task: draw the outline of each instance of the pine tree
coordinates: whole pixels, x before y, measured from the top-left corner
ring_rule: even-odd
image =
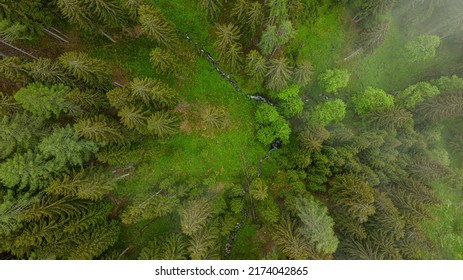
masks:
[[[369,216],[373,215],[375,213],[374,200],[374,194],[372,188],[364,181],[352,175],[346,174],[336,176],[330,183],[332,187],[330,190],[330,197],[333,204],[341,209],[340,211],[346,211],[355,219],[360,223],[363,223],[367,221]]]
[[[253,199],[257,200],[258,201],[264,201],[268,196],[268,187],[266,183],[260,178],[255,178],[251,183],[249,187],[249,192]]]
[[[178,38],[176,37],[176,33],[174,25],[165,19],[161,12],[157,9],[151,6],[147,5],[141,5],[138,11],[139,15],[139,19],[141,26],[141,31],[147,35],[150,38],[154,39],[158,44],[162,46],[170,49],[174,49],[178,43]]]
[[[152,89],[159,83],[157,80],[150,78],[135,78],[130,82],[129,87],[130,91],[131,89],[132,97],[141,100],[146,106],[150,106],[152,101]]]
[[[266,75],[267,81],[267,88],[274,91],[278,91],[283,89],[287,87],[292,73],[292,70],[288,63],[287,59],[284,57],[279,58],[270,60],[268,66],[268,71]]]
[[[99,88],[107,86],[111,80],[111,76],[107,66],[105,62],[99,59],[91,58],[86,53],[68,52],[60,56],[58,59],[64,69],[69,73],[79,80],[85,83],[90,86]]]
[[[11,189],[35,191],[44,187],[51,176],[50,172],[45,169],[43,156],[36,154],[29,150],[25,153],[17,153],[11,158],[1,163],[0,164],[0,180],[3,185]]]
[[[405,127],[405,126],[409,126],[413,124],[413,119],[411,113],[405,109],[395,106],[377,110],[370,113],[367,118],[370,122],[378,127],[383,129],[392,130]]]
[[[212,210],[208,201],[204,198],[198,198],[200,199],[191,200],[185,203],[179,212],[180,216],[180,223],[183,233],[189,236],[191,236],[197,232],[204,227],[210,215]]]
[[[172,109],[178,104],[179,98],[178,93],[173,89],[166,84],[161,82],[159,82],[154,85],[150,91],[151,96],[150,97],[152,102],[156,108],[161,109]]]
[[[278,45],[279,44],[279,40],[277,31],[277,27],[274,25],[268,25],[262,35],[261,39],[259,43],[259,47],[264,55],[268,55],[271,54]]]
[[[219,59],[224,62],[229,66],[231,70],[237,70],[240,68],[242,53],[242,47],[239,41],[240,35],[238,27],[230,23],[230,24],[217,25],[216,29],[217,39],[215,45],[219,52]]]
[[[162,75],[165,75],[176,74],[178,65],[176,56],[170,51],[169,50],[165,50],[161,48],[154,48],[150,53],[150,60],[152,64],[157,72],[158,73]]]
[[[33,148],[37,143],[39,138],[46,130],[42,128],[43,124],[43,119],[38,117],[33,116],[27,113],[18,113],[10,117],[5,115],[0,121],[0,159],[4,159],[10,156],[14,153],[21,153]]]
[[[91,118],[81,119],[74,124],[74,128],[77,133],[81,136],[93,141],[105,143],[122,143],[124,140],[122,133],[119,130],[118,126],[109,121],[110,120],[103,115],[99,115]]]
[[[42,83],[51,85],[56,84],[65,84],[70,85],[72,82],[70,78],[66,73],[64,69],[56,62],[48,58],[40,58],[26,64],[25,67],[27,68],[28,74],[34,81]]]
[[[218,242],[217,238],[218,230],[210,226],[207,226],[200,230],[190,237],[189,242],[188,251],[192,260],[218,259],[216,250],[217,242]]]
[[[17,57],[8,57],[0,59],[0,75],[1,75],[12,81],[18,82],[22,82],[27,83],[30,79],[27,69],[24,62],[21,58]]]
[[[298,139],[301,146],[305,149],[311,152],[312,151],[321,151],[323,142],[327,140],[330,136],[330,133],[326,129],[321,126],[317,125],[313,126],[312,126],[305,130],[299,135]]]
[[[89,203],[88,201],[79,200],[67,197],[44,196],[37,202],[33,204],[21,214],[21,220],[28,222],[34,221],[47,220],[57,220],[62,219],[71,218],[80,214],[84,212]]]
[[[45,165],[48,169],[55,172],[67,169],[68,166],[78,166],[82,167],[84,162],[89,161],[91,154],[98,152],[98,145],[91,141],[80,139],[76,132],[68,125],[64,128],[55,130],[52,134],[44,138],[38,146],[38,150],[47,162]]]
[[[69,259],[80,260],[87,259],[89,260],[95,257],[100,255],[111,246],[116,243],[119,237],[119,233],[120,229],[119,225],[115,221],[110,223],[106,223],[102,225],[99,225],[91,230],[85,232],[79,236],[76,242],[79,245],[70,253]]]
[[[114,26],[120,24],[122,20],[123,15],[118,1],[114,0],[84,0],[87,6],[86,8],[92,12],[100,21],[107,25]]]
[[[447,93],[436,97],[426,102],[417,108],[417,113],[421,115],[425,120],[431,120],[433,121],[440,120],[451,117],[458,117],[463,115],[463,93]]]
[[[308,61],[304,61],[299,64],[297,64],[293,74],[293,81],[297,84],[301,86],[306,86],[310,83],[312,76],[313,72],[312,71],[312,66]]]
[[[179,119],[174,115],[169,113],[161,112],[156,112],[147,119],[147,127],[150,132],[159,137],[165,137],[177,133],[179,130]]]
[[[146,126],[147,114],[148,112],[142,110],[142,109],[131,106],[129,107],[127,106],[122,108],[122,109],[118,111],[118,115],[121,119],[122,124],[128,128],[131,129],[135,129],[141,133],[145,132],[146,130]]]
[[[226,118],[226,113],[224,108],[210,105],[206,105],[206,106],[201,108],[199,114],[200,122],[202,129],[206,130],[209,129],[220,129],[224,127],[225,126]]]
[[[86,199],[96,201],[101,200],[104,196],[115,188],[115,184],[114,180],[103,173],[99,172],[91,172],[90,174],[86,174],[84,170],[82,170],[71,177],[67,174],[63,174],[62,178],[57,178],[52,181],[45,191],[56,196],[75,197],[81,199]]]
[[[86,29],[92,28],[94,24],[92,20],[92,16],[89,9],[87,9],[85,1],[73,0],[57,0],[57,5],[60,10],[61,14],[71,23],[75,24],[80,27]]]
[[[138,258],[140,260],[185,260],[187,253],[187,243],[182,234],[170,234],[165,237],[161,238],[159,237],[155,237],[154,240],[149,243],[148,242],[148,246],[142,249]]]
[[[331,254],[335,252],[339,242],[333,230],[334,222],[332,218],[328,214],[328,209],[322,204],[311,197],[310,199],[298,198],[295,205],[298,217],[299,217],[302,223],[300,230],[301,234],[307,238],[311,244],[315,247],[318,252],[326,254]]]
[[[134,96],[131,91],[128,87],[125,87],[121,88],[115,88],[105,94],[111,106],[119,110],[124,107],[129,105],[133,102],[134,98]]]
[[[222,0],[199,0],[199,3],[202,9],[206,12],[207,16],[211,19],[215,19],[217,17],[218,13],[223,5]]]
[[[252,33],[254,34],[258,28],[262,23],[263,19],[263,8],[261,3],[257,1],[255,1],[250,4],[249,5],[247,11],[247,22],[250,27]]]
[[[247,0],[237,0],[234,5],[231,12],[231,15],[237,19],[238,23],[242,25],[243,24],[245,23],[248,9],[249,2],[248,4]]]
[[[21,110],[21,108],[20,104],[15,101],[14,97],[6,94],[2,92],[0,92],[0,114],[4,116],[10,115],[10,116],[16,113]]]
[[[264,78],[267,72],[267,64],[265,58],[256,50],[252,50],[247,54],[246,59],[246,70],[248,75],[254,79],[261,82]]]
[[[273,24],[279,24],[281,23],[288,18],[288,0],[268,0],[267,4],[269,8],[269,21]]]
[[[313,251],[307,240],[301,233],[298,228],[297,222],[292,219],[288,216],[284,216],[286,217],[281,218],[279,223],[274,227],[273,238],[275,242],[285,255],[292,259],[298,260],[307,259],[311,256],[313,259]]]

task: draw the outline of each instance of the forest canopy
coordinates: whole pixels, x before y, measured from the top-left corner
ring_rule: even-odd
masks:
[[[83,0],[0,0],[0,241],[0,259],[161,259],[165,260],[234,259],[360,259],[364,260],[405,259],[463,259],[463,161],[463,49],[460,16],[463,10],[462,1],[404,0],[373,1],[347,0]]]

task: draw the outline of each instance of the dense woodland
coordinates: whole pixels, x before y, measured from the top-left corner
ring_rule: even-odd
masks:
[[[0,0],[0,259],[452,259],[463,259],[463,35],[463,1],[456,0],[81,0]]]

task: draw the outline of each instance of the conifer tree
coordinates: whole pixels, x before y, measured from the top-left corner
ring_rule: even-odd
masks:
[[[129,88],[130,87],[125,87],[119,88],[119,87],[111,90],[106,93],[106,96],[111,106],[118,110],[124,107],[129,105],[133,102],[134,98],[134,96]]]
[[[26,82],[30,81],[30,77],[29,77],[27,69],[24,62],[21,58],[17,57],[8,57],[0,59],[0,74],[8,79],[12,81],[19,82]]]
[[[179,130],[179,119],[174,115],[169,113],[161,112],[157,112],[147,118],[147,127],[150,132],[159,137],[165,137],[177,133]]]
[[[165,19],[161,12],[157,9],[151,6],[147,5],[141,5],[138,11],[139,15],[139,19],[141,26],[141,31],[147,35],[150,38],[154,39],[158,44],[162,46],[170,49],[174,49],[178,43],[178,38],[176,37],[176,33],[174,25]]]
[[[176,74],[178,65],[176,56],[170,51],[159,48],[154,48],[150,53],[150,60],[155,69],[159,74],[163,75]]]
[[[177,92],[166,84],[161,82],[158,82],[158,83],[154,85],[150,91],[151,97],[150,97],[152,102],[156,108],[161,109],[173,109],[178,103],[179,97]]]
[[[48,58],[40,58],[26,64],[25,67],[27,68],[28,74],[34,81],[42,83],[51,85],[56,84],[63,84],[70,85],[71,83],[70,77],[66,74],[65,70],[55,61]]]
[[[388,130],[392,130],[402,128],[409,125],[413,124],[412,114],[408,111],[402,108],[395,106],[384,108],[385,109],[376,110],[370,113],[367,118],[370,122],[380,128],[383,128]]]
[[[93,141],[105,143],[122,143],[124,139],[122,134],[119,130],[118,126],[114,124],[107,118],[103,115],[99,115],[91,118],[81,119],[74,124],[74,128],[77,133],[81,136]]]
[[[99,59],[91,58],[86,53],[68,52],[60,56],[58,59],[64,69],[74,77],[90,86],[99,88],[106,86],[111,83],[111,76],[108,69],[106,63]]]
[[[256,50],[252,50],[247,54],[246,59],[246,70],[248,74],[248,75],[252,77],[258,81],[262,81],[264,78],[267,72],[267,63],[264,57]]]
[[[118,115],[121,119],[122,124],[128,128],[131,129],[135,129],[141,133],[146,131],[147,112],[142,110],[142,109],[131,106],[129,107],[127,106],[122,108],[122,109],[118,111]]]
[[[150,78],[135,78],[130,82],[129,86],[128,86],[132,94],[132,97],[141,100],[146,106],[150,106],[152,101],[152,89],[159,83],[157,80]],[[119,91],[122,95],[124,92]],[[124,97],[124,95],[121,96]]]
[[[307,239],[302,235],[298,228],[298,223],[288,216],[284,216],[286,217],[281,218],[279,223],[275,226],[273,234],[273,238],[275,242],[285,255],[292,259],[298,260],[307,259],[313,255],[312,251],[313,251],[309,244]]]
[[[199,0],[199,3],[202,9],[206,12],[207,16],[211,19],[215,19],[217,16],[223,4],[223,1],[221,0]]]
[[[208,219],[211,214],[211,208],[209,202],[204,198],[198,198],[200,199],[191,200],[185,203],[185,205],[181,208],[179,212],[180,216],[180,223],[183,233],[189,236],[191,236],[199,230],[204,227]]]
[[[179,234],[170,234],[165,237],[155,237],[153,241],[149,242],[147,247],[145,247],[142,249],[138,258],[140,260],[185,260],[187,253],[187,248],[188,244],[183,235]]]
[[[292,74],[292,70],[288,63],[287,59],[284,57],[275,59],[271,59],[268,64],[268,71],[266,75],[267,81],[267,85],[266,83],[267,88],[274,91],[278,91],[283,89],[288,86],[288,82]]]
[[[263,19],[263,10],[264,10],[262,5],[259,1],[255,1],[250,4],[248,4],[247,15],[246,19],[247,19],[248,26],[250,26],[251,32],[254,34],[258,28],[262,23]]]
[[[259,43],[259,47],[261,50],[263,54],[267,55],[271,54],[278,45],[279,44],[279,40],[277,31],[277,27],[274,25],[268,25],[262,35],[261,39]]]

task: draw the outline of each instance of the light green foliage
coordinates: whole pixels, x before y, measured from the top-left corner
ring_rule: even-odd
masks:
[[[41,83],[54,84],[62,83],[63,84],[68,84],[70,79],[69,75],[67,75],[64,69],[59,65],[57,61],[54,61],[48,58],[40,58],[26,64],[25,66],[27,69],[28,74],[33,80]]]
[[[80,80],[91,86],[96,87],[101,87],[107,85],[111,83],[111,76],[108,68],[105,62],[99,59],[92,58],[85,53],[79,52],[68,52],[61,55],[58,59],[61,64],[66,70],[69,73],[79,80]]]
[[[303,102],[300,97],[299,94],[301,87],[298,85],[293,85],[275,94],[276,98],[279,100],[278,105],[279,109],[281,110],[281,114],[286,117],[292,117],[297,115],[301,113],[303,109]]]
[[[25,2],[21,1],[11,0],[2,0],[0,3],[0,18],[5,19],[12,23],[18,23],[25,26],[27,28],[27,32],[31,34],[42,34],[42,30],[50,25],[52,18],[51,12],[47,9],[45,7],[41,0],[30,0]]]
[[[438,88],[441,92],[445,92],[462,90],[463,88],[463,78],[461,78],[455,75],[451,76],[444,76],[438,79],[434,80],[433,79],[430,83]]]
[[[350,78],[350,74],[348,70],[344,69],[341,70],[337,69],[329,69],[324,72],[324,73],[320,75],[318,79],[320,87],[326,91],[328,93],[332,93],[337,94],[338,90],[347,86],[349,82]]]
[[[167,48],[174,49],[178,43],[178,39],[176,35],[175,27],[171,22],[167,21],[159,10],[151,6],[147,5],[141,5],[138,11],[139,15],[139,19],[141,26],[141,31],[147,35],[150,38],[154,39],[158,44],[163,46]]]
[[[364,116],[373,111],[378,110],[382,110],[390,108],[394,105],[394,100],[393,96],[389,95],[381,89],[376,89],[371,87],[367,87],[364,91],[359,92],[352,97],[352,101],[355,107],[356,112],[361,116]]]
[[[81,136],[93,141],[105,143],[123,143],[124,138],[117,125],[116,125],[103,115],[99,115],[91,118],[81,119],[74,124],[74,128],[77,133]]]
[[[0,21],[0,38],[5,41],[10,43],[14,41],[23,40],[30,40],[31,38],[27,33],[26,26],[16,22],[15,23],[11,23],[4,19]]]
[[[103,196],[111,191],[115,188],[115,182],[104,173],[94,172],[86,175],[83,170],[71,177],[65,173],[62,178],[58,178],[52,181],[45,191],[50,194],[52,194],[57,196],[74,197],[81,199],[86,199],[96,201],[101,200]]]
[[[326,126],[332,122],[340,122],[344,119],[346,112],[346,106],[344,102],[339,99],[334,100],[329,100],[323,103],[316,106],[314,112],[311,114],[309,122],[313,124],[318,124],[322,126]]]
[[[32,148],[36,145],[38,138],[43,132],[42,126],[43,124],[43,119],[35,116],[32,116],[27,113],[18,113],[11,117],[5,115],[0,121],[0,158],[3,159],[8,157],[16,152],[20,153]]]
[[[70,0],[57,0],[57,5],[60,10],[61,14],[70,22],[77,25],[82,28],[90,28],[93,24],[91,17],[90,12],[85,6],[84,1]]]
[[[54,85],[49,87],[36,83],[34,83],[20,89],[15,95],[15,99],[21,104],[23,108],[37,116],[48,119],[52,117],[58,118],[62,112],[66,113],[75,105],[66,98],[66,95],[70,92],[70,88],[62,85]]]
[[[178,64],[176,56],[171,51],[162,49],[163,48],[157,48],[153,49],[150,53],[150,60],[155,69],[158,74],[164,75],[175,74],[178,70]]]
[[[301,63],[297,64],[293,74],[293,81],[297,84],[303,87],[308,85],[311,81],[312,75],[313,74],[312,69],[312,65],[307,61],[302,61]]]
[[[187,248],[188,244],[183,235],[179,234],[170,234],[164,237],[154,237],[154,240],[148,243],[148,246],[142,249],[138,258],[140,260],[185,260],[187,253]]]
[[[33,221],[46,220],[51,220],[64,219],[67,217],[71,217],[75,216],[78,212],[84,212],[86,207],[88,207],[88,201],[77,200],[73,198],[49,196],[45,196],[38,201],[39,202],[34,203],[23,212],[21,214],[21,220],[29,222]]]
[[[122,124],[128,128],[131,129],[135,129],[141,133],[145,132],[146,130],[146,124],[147,116],[148,112],[142,110],[142,109],[134,107],[135,106],[127,106],[122,108],[122,109],[118,111],[118,115],[121,119]]]
[[[167,197],[161,190],[149,196],[145,195],[145,199],[135,204],[128,206],[126,210],[121,213],[120,217],[123,224],[130,225],[142,221],[164,216],[174,211],[174,209],[178,206],[179,202],[178,197],[172,195]]]
[[[79,138],[78,134],[68,125],[67,127],[56,130],[51,135],[44,138],[37,147],[39,151],[47,161],[46,166],[49,170],[57,171],[66,169],[66,166],[78,166],[82,167],[84,162],[88,161],[92,154],[98,151],[98,145],[94,142]]]
[[[179,119],[177,116],[170,113],[162,112],[157,112],[147,118],[147,128],[149,132],[159,137],[165,137],[177,133],[179,130]]]
[[[8,57],[0,59],[0,74],[10,80],[18,82],[25,82],[30,80],[30,78],[27,72],[27,70],[22,59],[18,57]]]
[[[298,198],[296,202],[296,207],[298,215],[302,223],[301,230],[302,235],[310,241],[319,252],[330,254],[335,252],[339,242],[333,230],[334,222],[328,213],[328,209],[322,204],[312,197],[308,199],[302,198]]]
[[[218,257],[216,252],[217,248],[217,244],[218,240],[217,241],[218,229],[208,226],[206,226],[201,230],[195,233],[194,235],[190,237],[189,242],[188,251],[192,260],[218,259]]]
[[[281,215],[279,207],[277,203],[274,199],[270,197],[271,198],[266,198],[266,199],[257,203],[256,204],[256,209],[258,213],[258,214],[264,222],[272,225],[276,223],[279,219]]]
[[[154,104],[156,108],[163,109],[173,109],[178,103],[179,97],[177,92],[166,84],[161,82],[158,82],[150,91],[152,103]]]
[[[151,106],[152,97],[151,90],[160,82],[156,80],[151,78],[138,78],[138,77],[133,79],[130,83],[128,87],[131,91],[132,97],[140,100],[147,106]],[[115,92],[113,95],[115,101],[117,96],[121,95],[121,99],[126,99],[125,92]],[[121,104],[123,102],[119,101],[113,103],[117,104]]]
[[[180,218],[180,223],[183,233],[189,236],[191,236],[203,228],[211,214],[211,208],[209,202],[204,198],[198,198],[200,199],[191,200],[185,203],[179,212]]]
[[[121,88],[118,87],[106,93],[107,98],[111,106],[119,110],[120,109],[128,105],[133,102],[133,97],[131,92],[129,88],[125,87]]]
[[[211,105],[206,105],[205,107],[201,108],[199,114],[201,127],[205,130],[208,129],[220,129],[224,127],[226,123],[226,112],[224,108]]]
[[[255,178],[257,179],[254,179],[249,187],[249,191],[252,197],[256,200],[261,201],[265,200],[268,196],[268,187],[266,183],[260,178]]]
[[[49,171],[47,171],[44,165],[45,161],[41,155],[35,154],[30,150],[22,154],[17,153],[12,157],[0,164],[0,180],[4,186],[14,189],[23,190],[28,190],[34,191],[44,187],[45,183],[50,179],[51,175]]]
[[[258,124],[257,138],[262,144],[266,145],[270,145],[275,139],[280,138],[284,142],[288,141],[291,130],[288,123],[278,112],[275,108],[269,105],[263,103],[257,106],[257,110],[255,115],[255,119]]]
[[[246,68],[247,74],[258,81],[262,82],[262,81],[265,76],[267,72],[267,63],[264,57],[256,50],[252,50],[247,54],[246,59]]]
[[[119,1],[115,0],[84,0],[87,6],[87,9],[91,11],[102,23],[112,26],[116,26],[121,23],[123,19],[123,15],[121,9],[119,5]]]
[[[420,35],[405,45],[405,54],[408,59],[412,62],[422,62],[434,57],[436,54],[436,50],[440,45],[440,40],[439,36],[433,35]]]
[[[407,109],[412,110],[418,105],[424,102],[427,99],[439,95],[440,93],[439,89],[435,86],[433,86],[429,83],[425,82],[421,82],[407,88],[396,96],[396,101]]]
[[[233,71],[241,69],[242,57],[242,46],[239,41],[240,35],[239,28],[230,23],[228,24],[218,25],[216,29],[217,39],[215,45],[219,53],[219,59],[225,63]]]
[[[283,89],[287,87],[292,74],[292,69],[285,57],[279,57],[281,58],[271,59],[268,63],[268,70],[266,76],[267,80],[266,87],[273,91],[278,91]]]

